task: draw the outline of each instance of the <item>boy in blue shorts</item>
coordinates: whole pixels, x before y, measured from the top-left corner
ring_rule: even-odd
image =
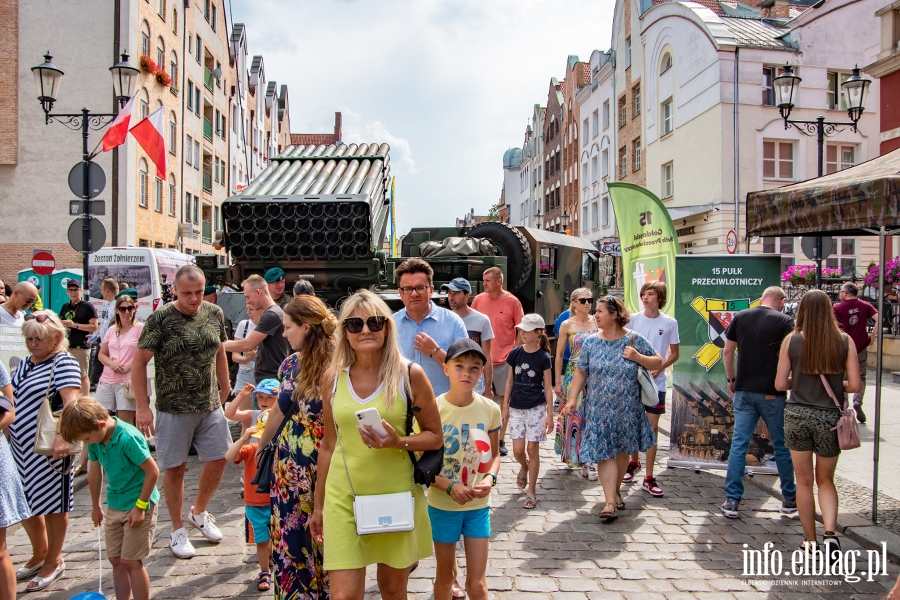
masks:
[[[497,404],[474,392],[487,362],[480,345],[468,338],[456,340],[447,350],[444,371],[450,380],[450,390],[436,399],[443,427],[445,449],[443,469],[428,492],[428,508],[436,557],[435,600],[451,600],[457,575],[456,545],[460,538],[464,538],[466,562],[466,579],[465,590],[471,600],[488,600],[486,572],[489,549],[490,529],[490,495],[500,467],[499,432],[501,425],[501,411]]]
[[[60,418],[59,434],[67,443],[82,442],[88,444],[89,473],[88,477],[92,506],[92,520],[98,528],[105,519],[107,557],[112,565],[115,591],[118,600],[148,600],[150,591],[149,576],[142,562],[150,553],[155,531],[159,493],[156,487],[159,471],[143,435],[131,425],[110,416],[107,410],[91,397],[82,396],[65,406]],[[100,503],[102,478],[101,466],[107,477],[107,511],[105,515]]]

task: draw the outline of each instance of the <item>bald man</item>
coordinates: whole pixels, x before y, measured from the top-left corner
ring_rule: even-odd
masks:
[[[11,296],[2,304],[0,304],[0,325],[6,325],[21,326],[24,322],[25,310],[33,306],[38,297],[38,290],[34,285],[28,282],[19,282],[14,288]]]

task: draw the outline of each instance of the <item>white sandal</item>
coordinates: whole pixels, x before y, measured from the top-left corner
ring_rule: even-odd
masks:
[[[26,587],[25,592],[34,592],[44,590],[61,577],[65,570],[65,563],[61,562],[54,570],[49,577],[44,578],[37,576],[32,579],[30,583],[37,583],[37,587]]]
[[[29,567],[23,566],[16,570],[16,579],[20,581],[28,579],[37,574],[43,566],[44,562],[42,561],[33,567]]]

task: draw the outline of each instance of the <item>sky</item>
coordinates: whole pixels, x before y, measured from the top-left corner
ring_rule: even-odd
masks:
[[[377,0],[232,0],[227,22],[245,23],[249,55],[263,55],[267,80],[288,85],[291,127],[293,133],[332,133],[335,111],[343,112],[343,142],[390,143],[391,173],[396,179],[398,234],[412,227],[452,226],[472,208],[481,216],[499,201],[503,179],[502,156],[508,147],[521,147],[534,104],[545,105],[551,77],[564,78],[567,56],[574,55],[589,62],[592,50],[609,48],[614,0]]]

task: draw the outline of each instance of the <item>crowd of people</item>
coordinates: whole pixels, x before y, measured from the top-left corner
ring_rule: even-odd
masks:
[[[365,289],[348,296],[335,314],[302,279],[291,296],[284,293],[285,273],[277,267],[242,282],[248,316],[227,339],[224,312],[212,302],[202,271],[192,264],[177,271],[171,301],[140,323],[135,320],[136,292],[107,286],[103,315],[80,299],[80,282],[70,280],[70,301],[61,312],[32,311],[37,289],[20,282],[0,308],[0,322],[20,324],[30,354],[9,378],[0,364],[0,427],[9,429],[9,443],[0,435],[0,599],[15,597],[15,580],[29,580],[26,591],[46,589],[65,572],[64,543],[73,496],[73,470],[86,463],[95,525],[104,524],[117,598],[148,599],[150,581],[142,562],[151,552],[161,496],[171,519],[169,546],[175,557],[187,559],[196,554],[186,526],[216,544],[224,538],[208,508],[230,461],[242,468],[247,543],[255,544],[259,566],[256,587],[280,597],[363,599],[366,566],[377,565],[378,590],[386,600],[405,599],[409,575],[423,557],[436,556],[434,598],[486,600],[491,498],[509,432],[524,509],[539,506],[540,445],[553,433],[561,464],[600,484],[604,499],[598,516],[609,524],[626,508],[621,489],[645,468],[642,489],[655,498],[664,494],[654,470],[659,417],[666,411],[666,369],[679,359],[678,325],[662,312],[668,300],[665,283],[649,282],[639,291],[644,310],[632,316],[621,299],[582,288],[570,293],[570,307],[555,325],[558,344],[552,357],[547,324],[504,288],[502,270],[491,267],[483,275],[484,292],[472,298],[471,282],[458,278],[445,285],[450,311],[433,303],[433,271],[427,262],[412,257],[399,265],[395,273],[403,308],[394,314],[379,296]],[[833,428],[842,408],[829,389],[853,395],[860,422],[867,318],[874,316],[847,283],[836,307],[823,292],[811,291],[801,299],[795,323],[784,314],[782,288],[767,288],[758,307],[737,314],[726,332],[724,363],[734,402],[735,426],[721,512],[738,518],[747,448],[760,417],[768,426],[781,481],[784,513],[799,513],[807,547],[816,550],[814,481],[826,530],[822,546],[840,548],[835,532],[838,501],[833,479],[840,450]],[[21,521],[32,545],[32,556],[16,570],[5,547],[6,528]],[[203,465],[187,515],[183,514],[186,464],[193,450]],[[90,396],[90,335],[98,341],[97,360],[102,366],[94,395]],[[652,402],[643,402],[638,370],[647,370],[658,388]],[[44,408],[62,415],[51,422],[49,457],[36,452],[36,441],[48,434]],[[444,456],[427,478],[427,495],[419,479],[426,456],[437,451]],[[465,541],[466,580],[459,582],[456,546]],[[228,353],[239,366],[234,390],[229,378]],[[373,504],[387,510],[390,518],[370,519]],[[241,434],[233,441],[228,421],[241,422]],[[100,504],[105,479],[106,508]]]

